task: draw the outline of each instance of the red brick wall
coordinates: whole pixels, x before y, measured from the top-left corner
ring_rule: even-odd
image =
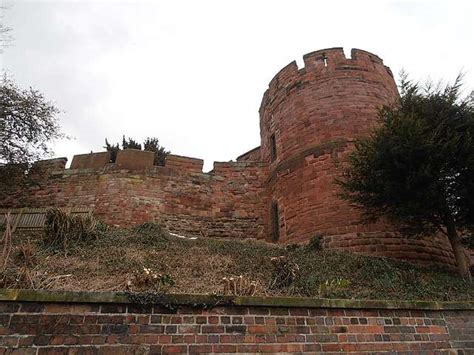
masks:
[[[220,306],[206,309],[181,306],[173,309],[157,306],[143,306],[131,304],[82,304],[58,303],[0,302],[0,354],[55,354],[78,353],[84,354],[179,353],[275,353],[280,352],[295,353],[308,352],[339,353],[356,352],[360,353],[391,352],[434,354],[474,353],[474,310],[446,311],[307,308]]]
[[[445,237],[438,237],[431,241],[401,238],[391,232],[396,228],[383,223],[368,225],[360,224],[360,214],[337,196],[340,191],[333,180],[340,176],[345,158],[352,149],[354,139],[368,134],[378,123],[377,117],[378,109],[397,100],[398,92],[391,72],[376,55],[356,49],[352,50],[352,58],[347,60],[341,47],[310,53],[304,56],[305,68],[299,69],[294,61],[281,70],[272,80],[263,98],[260,111],[261,145],[260,153],[263,160],[269,163],[269,203],[267,211],[271,209],[270,203],[278,203],[279,241],[287,243],[306,241],[316,235],[325,236],[325,247],[346,249],[367,254],[395,257],[413,261],[430,261],[453,265],[453,254],[449,243]],[[270,240],[273,236],[274,225],[269,212],[265,235]],[[272,161],[272,136],[274,136],[276,148],[276,159]]]
[[[249,237],[262,238],[266,199],[265,181],[267,174],[266,163],[215,163],[213,172],[209,174],[201,173],[202,160],[190,158],[171,156],[166,166],[150,166],[144,170],[122,170],[114,164],[109,164],[105,167],[95,171],[78,169],[64,170],[46,179],[39,184],[12,194],[0,196],[0,206],[4,208],[25,207],[46,207],[50,206],[67,207],[89,206],[93,208],[96,216],[108,224],[124,226],[150,221],[160,222],[171,231],[184,234],[245,238]],[[150,153],[134,151],[134,155]]]

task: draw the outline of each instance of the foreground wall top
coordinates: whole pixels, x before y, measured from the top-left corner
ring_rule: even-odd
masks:
[[[297,297],[234,296],[187,294],[162,294],[148,299],[149,303],[156,304],[165,304],[169,306],[195,305],[201,307],[223,305],[266,307],[287,307],[292,308],[296,307],[319,308],[362,309],[405,309],[428,310],[474,310],[474,301],[445,302],[429,301],[370,300],[336,299]],[[14,289],[0,289],[0,301],[60,303],[114,303],[129,304],[141,301],[140,294],[131,294],[120,292],[83,292],[40,290]]]
[[[0,353],[51,354],[87,353],[95,354],[242,353],[329,353],[333,354],[352,353],[367,354],[382,353],[465,354],[474,352],[474,335],[472,331],[474,316],[471,306],[439,309],[429,309],[412,302],[413,309],[384,307],[383,301],[377,305],[381,309],[370,307],[372,301],[346,301],[350,304],[360,302],[358,307],[347,307],[344,300],[314,300],[291,298],[286,299],[266,297],[228,297],[212,295],[168,295],[146,294],[146,299],[140,294],[130,295],[132,302],[123,294],[111,299],[96,295],[96,302],[92,303],[93,296],[81,302],[89,296],[85,293],[76,294],[78,303],[74,304],[72,293],[54,293],[23,290],[14,298],[3,297],[0,289]],[[138,302],[154,298],[155,302]]]

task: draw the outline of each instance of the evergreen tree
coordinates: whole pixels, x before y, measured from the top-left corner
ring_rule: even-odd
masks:
[[[122,147],[123,150],[128,149],[135,149],[140,150],[142,149],[141,144],[140,144],[131,138],[128,138],[128,141],[125,137],[123,134]]]
[[[147,137],[143,144],[144,148],[144,150],[149,151],[151,151],[155,153],[154,161],[154,165],[159,165],[164,166],[166,157],[170,152],[166,150],[163,146],[160,146],[159,142],[160,141],[156,138]]]
[[[114,145],[115,144],[110,144],[106,137],[105,142],[106,145],[104,147],[106,150],[111,152],[111,156],[110,161],[111,163],[115,163],[118,151],[120,150],[120,147],[118,143]]]
[[[357,141],[343,178],[336,181],[343,189],[342,197],[352,202],[361,209],[366,220],[371,222],[384,217],[401,227],[401,231],[414,235],[433,235],[436,231],[445,234],[451,243],[459,272],[464,278],[471,279],[468,262],[461,241],[461,235],[472,233],[474,229],[474,101],[472,96],[462,99],[460,94],[461,84],[460,76],[452,85],[440,86],[427,85],[423,87],[409,80],[403,74],[401,85],[401,98],[395,106],[383,108],[380,112],[381,125],[368,137]]]
[[[166,157],[170,152],[166,150],[163,146],[160,146],[158,138],[152,137],[148,137],[143,143],[143,150],[147,151],[151,151],[155,153],[154,160],[154,165],[159,165],[164,166]],[[106,138],[104,147],[106,150],[111,152],[111,162],[115,163],[117,154],[120,149],[135,149],[142,150],[142,145],[138,143],[138,142],[131,138],[126,139],[124,134],[123,136],[122,143],[122,148],[120,148],[119,144],[110,144]]]

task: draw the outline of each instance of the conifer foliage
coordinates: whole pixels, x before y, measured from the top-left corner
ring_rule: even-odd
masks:
[[[337,180],[343,191],[342,196],[360,208],[366,221],[374,221],[382,217],[386,218],[401,227],[402,232],[413,235],[432,235],[437,232],[445,234],[450,241],[456,260],[459,273],[467,279],[471,279],[468,262],[461,241],[462,237],[473,233],[474,229],[474,104],[473,95],[466,98],[461,97],[461,75],[452,84],[435,86],[428,84],[421,86],[402,75],[400,100],[396,105],[382,108],[379,115],[381,125],[368,137],[360,139],[356,142],[354,151],[351,155],[343,177]]]
[[[153,137],[149,137],[144,140],[143,145],[143,150],[150,151],[155,153],[154,160],[154,165],[165,165],[165,161],[166,157],[170,152],[160,145],[158,138]],[[115,162],[118,151],[122,149],[135,149],[142,150],[142,144],[138,143],[138,142],[131,138],[126,139],[125,135],[123,135],[122,142],[122,147],[120,148],[119,144],[110,144],[106,138],[104,147],[106,150],[111,152],[111,162]]]

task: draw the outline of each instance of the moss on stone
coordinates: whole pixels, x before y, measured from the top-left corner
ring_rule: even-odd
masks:
[[[327,299],[296,297],[256,297],[205,295],[179,294],[134,294],[107,292],[79,292],[36,290],[0,289],[0,301],[40,302],[45,303],[103,303],[140,304],[157,304],[172,308],[180,306],[189,306],[199,308],[210,308],[218,306],[233,306],[277,307],[298,308],[329,308],[352,309],[402,309],[425,310],[474,310],[474,302],[439,302],[419,301],[371,300]]]

